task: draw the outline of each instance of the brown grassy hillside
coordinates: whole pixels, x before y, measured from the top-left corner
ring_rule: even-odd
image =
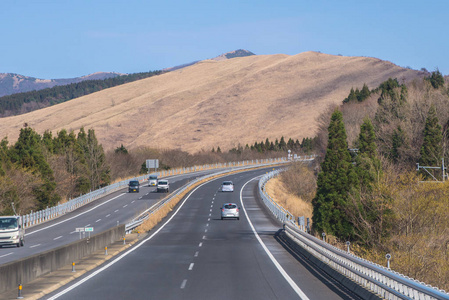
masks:
[[[373,58],[335,56],[312,52],[307,52],[292,56],[279,54],[252,56],[220,61],[207,60],[186,68],[105,90],[50,107],[22,115],[0,119],[0,137],[7,136],[11,143],[15,141],[24,122],[41,133],[48,129],[55,132],[63,128],[76,131],[82,126],[95,129],[99,139],[106,149],[114,148],[122,144],[129,149],[143,145],[160,148],[178,148],[192,152],[219,146],[225,150],[240,143],[244,144],[269,138],[273,140],[282,136],[300,139],[313,136],[317,128],[316,118],[329,104],[340,103],[348,94],[352,86],[361,88],[364,82],[371,88],[377,87],[380,83],[390,77],[397,78],[401,83],[424,75],[420,72],[402,68],[388,62]]]

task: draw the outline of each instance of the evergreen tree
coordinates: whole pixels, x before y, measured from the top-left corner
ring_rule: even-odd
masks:
[[[220,147],[218,145],[217,149],[217,153],[221,153],[222,152]]]
[[[89,129],[87,136],[87,152],[85,152],[85,155],[89,171],[91,186],[94,189],[106,185],[110,182],[110,172],[109,168],[106,163],[106,160],[103,148],[101,144],[99,144],[93,129]]]
[[[373,126],[369,118],[365,118],[363,122],[358,140],[358,154],[356,160],[356,171],[359,178],[359,183],[361,188],[369,190],[372,190],[372,187],[376,180],[380,175],[381,171],[381,164],[378,158],[377,153],[377,147],[375,142],[376,138]]]
[[[116,148],[114,151],[116,153],[124,154],[128,154],[128,150],[125,148],[123,144],[121,144],[121,146]],[[214,152],[215,151],[213,147],[212,152]]]
[[[444,87],[444,78],[443,76],[438,69],[436,71],[432,72],[431,76],[428,79],[434,89],[437,89],[441,87]]]
[[[279,142],[279,149],[282,151],[286,151],[287,149],[287,145],[283,136],[282,136]]]
[[[390,153],[390,157],[392,161],[396,164],[397,163],[401,160],[401,153],[400,149],[405,145],[405,139],[406,141],[405,133],[402,129],[400,125],[393,131],[392,140],[392,147]]]
[[[347,138],[341,111],[335,110],[331,117],[331,120],[328,129],[328,144],[325,158],[321,165],[321,170],[318,176],[317,185],[317,192],[315,197],[312,202],[313,208],[313,225],[315,230],[319,232],[323,231],[341,238],[347,238],[353,235],[353,228],[351,223],[347,220],[345,212],[348,206],[348,200],[349,192],[353,187],[357,185],[357,177],[353,167],[346,139]]]
[[[420,154],[419,164],[425,166],[439,166],[441,162],[442,158],[442,129],[437,118],[436,113],[435,107],[432,105],[429,110],[426,120],[425,127],[423,133],[424,138],[423,143],[421,147]],[[422,172],[426,177],[428,176],[427,172]]]
[[[370,95],[370,91],[367,85],[365,84],[364,84],[362,89],[359,94],[358,100],[360,101],[358,102],[361,102],[367,99]]]

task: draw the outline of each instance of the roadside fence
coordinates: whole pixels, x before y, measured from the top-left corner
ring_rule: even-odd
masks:
[[[280,220],[284,225],[284,233],[310,257],[320,261],[326,266],[348,278],[353,282],[374,294],[379,296],[383,299],[417,299],[421,300],[438,299],[449,299],[449,294],[442,290],[396,272],[388,268],[363,259],[333,246],[309,234],[300,228],[295,222],[295,218],[290,212],[279,205],[265,192],[264,188],[267,181],[274,177],[279,175],[282,170],[277,170],[264,175],[259,181],[259,193],[263,201],[276,218]]]

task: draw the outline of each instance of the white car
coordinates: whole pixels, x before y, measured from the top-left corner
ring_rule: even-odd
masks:
[[[157,175],[150,175],[148,181],[148,185],[151,186],[157,186],[158,180]]]
[[[168,193],[169,191],[169,184],[168,180],[158,180],[157,187],[157,192],[164,192]]]
[[[222,192],[233,192],[234,190],[234,185],[232,181],[224,181],[222,184],[221,188]]]

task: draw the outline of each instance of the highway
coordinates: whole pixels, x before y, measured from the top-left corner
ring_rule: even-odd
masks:
[[[10,262],[65,245],[81,238],[79,232],[75,232],[75,228],[86,227],[94,227],[93,234],[101,232],[120,224],[127,223],[135,217],[141,212],[150,207],[163,197],[167,197],[167,193],[155,193],[155,187],[149,187],[147,180],[140,184],[140,193],[128,193],[127,189],[116,192],[88,204],[59,218],[34,226],[26,230],[24,247],[17,248],[14,246],[3,246],[0,250],[0,265]],[[171,191],[175,190],[194,178],[213,172],[210,170],[196,173],[191,173],[169,177]]]
[[[189,193],[163,222],[153,229],[145,239],[112,260],[84,275],[49,295],[44,299],[305,299],[359,299],[345,289],[285,247],[277,235],[282,226],[269,213],[258,198],[257,179],[269,169],[261,169],[230,175],[202,184]],[[220,220],[220,206],[226,202],[236,202],[240,207],[240,220]],[[235,191],[226,193],[219,190],[222,180],[232,180],[235,185]]]

